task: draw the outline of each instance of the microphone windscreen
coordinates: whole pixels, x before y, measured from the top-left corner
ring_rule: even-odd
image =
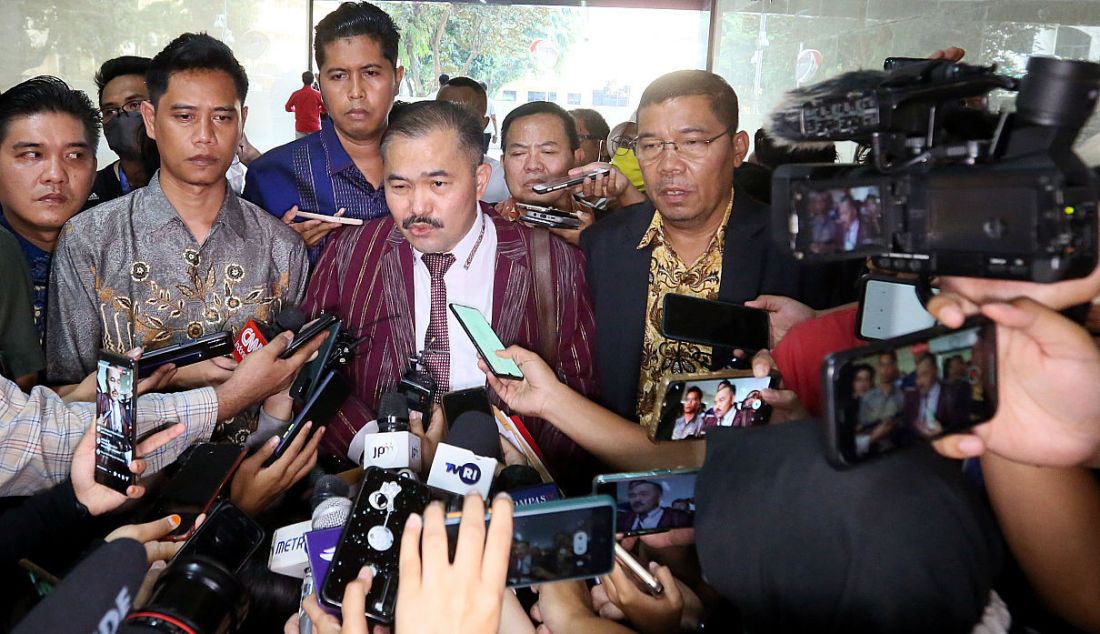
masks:
[[[504,467],[495,477],[490,495],[494,495],[499,492],[507,492],[522,488],[544,484],[538,470],[530,466],[517,464]]]
[[[446,444],[466,449],[479,456],[493,458],[499,461],[502,457],[500,442],[496,422],[492,416],[484,412],[471,410],[460,415],[453,424],[447,435]]]
[[[346,522],[350,514],[352,503],[348,497],[330,497],[315,508],[311,518],[311,525],[313,530],[318,530],[343,526]]]
[[[768,116],[767,132],[777,146],[791,146],[804,149],[815,149],[826,146],[834,140],[814,133],[806,129],[805,110],[809,104],[816,102],[820,103],[837,104],[835,113],[827,106],[822,109],[830,110],[830,115],[821,114],[822,119],[828,116],[853,118],[854,114],[838,104],[855,99],[854,95],[875,90],[885,82],[888,76],[884,71],[859,70],[844,73],[817,83],[797,88],[786,93],[781,101]],[[877,109],[879,104],[875,99],[873,106]],[[866,104],[861,103],[859,108],[867,108]]]
[[[409,414],[407,397],[403,394],[390,392],[382,395],[379,406],[378,416],[379,430],[384,432],[401,431],[407,431],[407,426]],[[395,427],[394,423],[399,423]]]
[[[322,476],[316,481],[311,498],[311,508],[316,509],[324,501],[330,498],[337,497],[349,497],[350,493],[350,487],[343,479],[336,475],[331,474],[327,474]]]
[[[62,579],[54,591],[32,610],[13,631],[18,634],[27,634],[45,632],[114,632],[130,610],[148,568],[144,545],[130,539],[119,539],[102,545],[90,554]]]
[[[307,321],[305,314],[298,307],[286,307],[276,315],[274,322],[277,332],[276,334],[286,331],[298,332]]]

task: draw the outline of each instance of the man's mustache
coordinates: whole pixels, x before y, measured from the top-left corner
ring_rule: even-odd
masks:
[[[414,224],[423,223],[437,229],[442,229],[443,225],[439,220],[431,216],[413,215],[406,218],[402,223],[402,229],[410,229]]]

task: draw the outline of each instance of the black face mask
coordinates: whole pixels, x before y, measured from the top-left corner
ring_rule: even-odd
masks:
[[[141,156],[141,136],[144,132],[144,123],[140,112],[124,113],[119,114],[104,125],[104,134],[108,145],[120,158],[130,160],[139,160]]]

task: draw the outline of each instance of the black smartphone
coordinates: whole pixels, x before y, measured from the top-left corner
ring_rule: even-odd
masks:
[[[767,311],[718,300],[708,300],[692,296],[669,293],[664,298],[661,329],[663,337],[698,344],[742,349],[748,351],[753,351],[770,348],[770,330]]]
[[[337,339],[341,326],[340,322],[329,324],[327,337],[319,349],[317,357],[305,365],[299,373],[290,389],[290,395],[297,403],[303,403],[309,400],[325,373],[329,369],[333,348],[337,344]]]
[[[303,326],[295,335],[293,340],[281,356],[282,359],[286,359],[292,356],[304,345],[338,321],[337,317],[333,314],[329,313],[321,313],[317,318]]]
[[[607,496],[598,495],[586,497],[564,499],[515,507],[513,518],[513,538],[506,586],[519,587],[571,579],[596,577],[610,573],[615,561],[615,523],[616,511],[614,501]],[[462,513],[448,514],[446,522],[452,559],[457,543]]]
[[[136,433],[136,386],[139,374],[139,362],[128,357],[101,350],[98,358],[96,384],[96,448],[95,481],[124,494],[129,486],[137,481],[130,469],[130,464],[135,457]]]
[[[658,423],[653,432],[654,440],[690,440],[704,437],[714,427],[749,427],[768,424],[772,407],[763,401],[761,390],[778,387],[780,380],[778,372],[764,377],[754,377],[752,370],[724,370],[710,373],[671,375],[664,379],[660,393],[664,395],[655,404]]]
[[[284,432],[273,454],[263,464],[268,466],[280,458],[285,453],[289,446],[301,432],[307,422],[312,422],[311,433],[315,433],[317,428],[328,423],[335,415],[351,391],[350,385],[340,372],[333,370],[326,373]]]
[[[856,336],[867,341],[874,341],[893,338],[909,334],[932,327],[936,322],[935,318],[925,310],[918,281],[873,274],[862,276],[860,298],[856,321]]]
[[[673,469],[599,475],[593,481],[593,493],[609,496],[617,505],[616,532],[626,536],[640,535],[667,531],[673,529],[694,527],[695,504],[694,493],[698,469]]]
[[[158,368],[166,364],[171,363],[179,367],[185,366],[215,357],[228,355],[233,352],[233,342],[231,332],[221,331],[190,341],[168,346],[143,353],[141,359],[140,378],[144,378],[150,375]]]
[[[203,443],[192,447],[145,516],[145,522],[156,520],[171,514],[178,514],[181,519],[180,525],[164,539],[171,541],[180,541],[188,538],[194,528],[195,519],[202,513],[209,513],[223,490],[227,487],[246,453],[246,448],[235,444],[221,443]]]
[[[997,385],[996,326],[984,317],[967,319],[961,328],[954,330],[941,326],[831,355],[824,362],[822,371],[829,460],[837,466],[849,466],[909,445],[964,430],[990,419],[997,410]]]
[[[449,428],[460,415],[468,411],[479,411],[493,416],[492,408],[486,387],[475,387],[462,390],[448,392],[442,396],[442,405],[446,422]]]
[[[359,493],[335,551],[320,593],[321,601],[331,607],[339,608],[342,604],[345,586],[356,577],[365,564],[372,568],[373,580],[366,598],[366,615],[386,623],[393,621],[396,598],[400,544],[405,523],[411,513],[422,513],[432,498],[427,486],[407,477],[373,467],[365,470]]]
[[[567,176],[544,183],[539,183],[532,186],[532,190],[538,194],[545,194],[573,187],[582,183],[587,179],[600,175],[607,174],[610,172],[610,168],[600,167],[577,176]]]
[[[265,539],[265,530],[229,500],[222,500],[174,556],[174,560],[182,561],[191,556],[196,555],[208,557],[219,562],[232,572],[237,572]]]
[[[480,355],[486,362],[493,374],[498,377],[519,380],[523,380],[523,373],[512,359],[497,357],[496,351],[504,349],[504,345],[491,327],[484,315],[477,309],[472,307],[451,303],[449,307],[472,342]]]

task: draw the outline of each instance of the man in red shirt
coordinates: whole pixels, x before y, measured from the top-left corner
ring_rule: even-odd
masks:
[[[312,133],[317,132],[321,129],[320,117],[325,111],[320,91],[313,87],[314,77],[313,72],[307,71],[302,74],[303,87],[291,94],[285,106],[286,112],[295,112],[295,124],[296,138],[300,138]]]

